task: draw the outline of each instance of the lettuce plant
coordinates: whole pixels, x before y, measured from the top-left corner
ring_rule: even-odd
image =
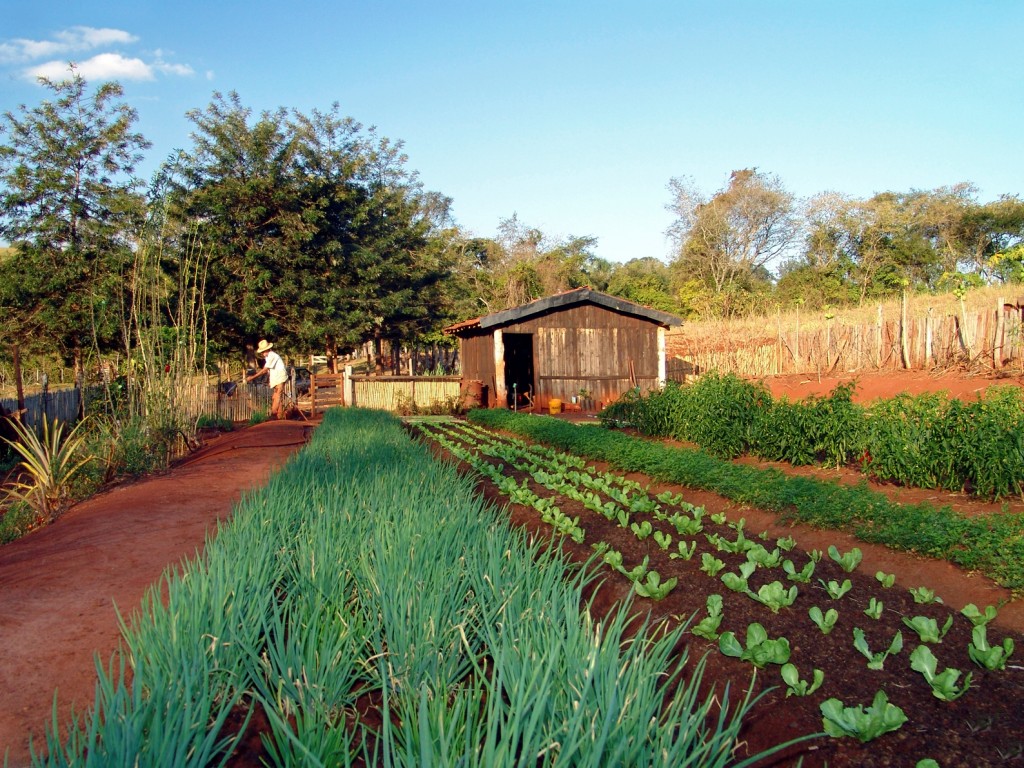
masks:
[[[883,652],[873,653],[869,648],[863,630],[858,627],[853,628],[854,642],[854,647],[863,655],[868,659],[868,668],[874,670],[883,670],[885,661],[889,655],[899,653],[903,648],[903,639],[902,632],[898,631],[887,649]]]
[[[763,546],[759,544],[747,551],[747,559],[752,562],[763,568],[774,568],[779,566],[782,562],[781,552],[779,548],[775,548],[770,552]]]
[[[877,571],[875,575],[876,580],[878,581],[883,588],[891,588],[895,582],[895,574],[887,574],[882,571]]]
[[[841,584],[834,580],[830,580],[827,584],[824,580],[819,579],[819,581],[832,599],[837,600],[841,598],[853,588],[850,579],[845,579]]]
[[[777,539],[776,544],[777,546],[784,551],[791,551],[796,545],[796,541],[791,535]]]
[[[935,697],[944,701],[954,701],[964,694],[969,688],[973,673],[969,672],[964,678],[962,688],[957,688],[957,681],[961,674],[960,670],[953,668],[947,668],[940,673],[937,672],[937,659],[927,645],[919,645],[910,656],[912,669],[922,674],[930,686]]]
[[[878,620],[881,616],[884,606],[883,602],[878,600],[875,597],[871,597],[868,606],[863,613],[873,619]]]
[[[715,594],[710,594],[707,599],[706,604],[708,615],[692,628],[691,632],[696,635],[712,641],[718,639],[718,629],[721,623],[723,616],[723,601],[721,595]]]
[[[838,610],[830,607],[824,614],[818,606],[812,606],[809,610],[809,615],[811,619],[824,635],[828,635],[834,628],[839,616]]]
[[[739,565],[739,574],[729,572],[722,575],[721,579],[726,586],[731,590],[737,592],[748,592],[748,579],[756,569],[756,564],[747,561]]]
[[[831,698],[819,705],[823,717],[823,726],[826,733],[833,737],[853,736],[863,743],[870,741],[886,733],[898,730],[909,719],[900,708],[888,701],[886,694],[881,690],[876,693],[871,706],[867,708],[857,707],[845,707],[839,699]]]
[[[637,594],[643,597],[658,600],[662,599],[674,589],[678,581],[678,577],[673,577],[666,580],[662,581],[659,573],[655,570],[651,570],[646,572],[643,579],[638,579],[634,581],[634,588]]]
[[[798,594],[798,588],[794,585],[790,586],[788,590],[784,587],[780,581],[774,581],[759,588],[756,594],[750,593],[754,599],[770,608],[773,613],[777,613],[781,607],[787,607],[793,604]]]
[[[855,570],[862,560],[862,553],[860,549],[855,546],[851,551],[840,554],[835,545],[830,545],[828,549],[829,557],[834,561],[839,564],[843,571],[849,573]]]
[[[983,613],[979,610],[975,604],[969,603],[961,610],[961,614],[970,620],[973,626],[986,625],[996,618],[998,611],[998,607],[990,605],[986,607]]]
[[[802,569],[798,572],[792,560],[787,559],[782,562],[783,569],[789,579],[794,582],[803,583],[809,583],[815,569],[815,560],[809,560]]]
[[[680,536],[694,536],[702,531],[703,527],[701,520],[693,518],[677,513],[668,519]]]
[[[919,604],[942,603],[942,599],[935,594],[935,591],[923,586],[909,589],[915,603]]]
[[[662,550],[668,550],[672,542],[672,537],[670,534],[656,530],[653,534],[653,538]]]
[[[678,493],[674,494],[669,490],[655,496],[658,501],[669,506],[679,506],[682,501],[682,495]]]
[[[820,687],[824,679],[824,674],[822,670],[818,669],[813,669],[812,676],[812,681],[802,680],[799,675],[799,671],[796,666],[791,663],[785,663],[781,669],[781,676],[787,687],[787,698],[792,695],[801,696],[808,696]]]
[[[969,656],[976,664],[992,671],[1005,669],[1007,660],[1013,652],[1015,645],[1013,639],[1006,637],[1000,646],[990,646],[987,639],[987,626],[983,623],[975,626],[972,631],[972,642],[968,649]]]
[[[763,668],[768,664],[784,664],[789,661],[791,651],[789,641],[785,638],[771,639],[764,628],[760,623],[754,622],[748,625],[746,636],[746,648],[741,644],[734,633],[730,631],[721,634],[719,638],[719,648],[724,655],[749,661],[759,668]]]
[[[918,635],[920,640],[925,643],[940,643],[951,627],[953,623],[953,616],[950,614],[940,631],[936,620],[932,618],[923,616],[916,616],[911,619],[903,617],[903,623],[915,631]]]
[[[701,570],[713,577],[725,568],[725,562],[706,552],[702,554],[702,561]]]
[[[653,527],[650,521],[645,520],[639,523],[633,523],[630,525],[630,529],[636,537],[639,540],[643,541],[651,535],[653,531]]]
[[[677,544],[677,552],[670,553],[669,556],[672,559],[677,559],[690,560],[695,552],[696,546],[696,541],[690,541],[688,545],[686,541],[679,541]]]

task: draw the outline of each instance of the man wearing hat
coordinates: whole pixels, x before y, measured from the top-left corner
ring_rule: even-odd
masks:
[[[268,375],[269,385],[273,390],[271,409],[272,416],[276,419],[284,419],[285,415],[281,409],[282,393],[283,387],[288,378],[287,369],[281,357],[273,349],[273,344],[264,339],[259,342],[256,352],[259,355],[265,355],[264,367],[251,376],[245,378],[248,383],[264,375]]]

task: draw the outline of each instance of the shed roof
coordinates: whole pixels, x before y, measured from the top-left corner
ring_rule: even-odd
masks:
[[[445,328],[443,332],[456,335],[463,331],[479,328],[486,329],[509,324],[550,311],[562,309],[585,303],[595,304],[616,312],[645,319],[665,327],[682,325],[682,320],[674,315],[647,307],[624,299],[599,292],[587,287],[582,287],[536,300],[530,303],[488,315],[454,324]]]

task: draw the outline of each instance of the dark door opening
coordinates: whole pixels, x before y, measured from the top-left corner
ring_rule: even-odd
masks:
[[[533,334],[509,333],[503,335],[506,393],[507,391],[507,406],[511,408],[520,408],[529,407],[535,394],[533,347]]]

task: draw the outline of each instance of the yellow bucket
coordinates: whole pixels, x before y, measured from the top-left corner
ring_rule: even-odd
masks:
[[[553,415],[561,412],[562,407],[562,403],[560,399],[554,399],[554,398],[549,401],[549,413]]]

